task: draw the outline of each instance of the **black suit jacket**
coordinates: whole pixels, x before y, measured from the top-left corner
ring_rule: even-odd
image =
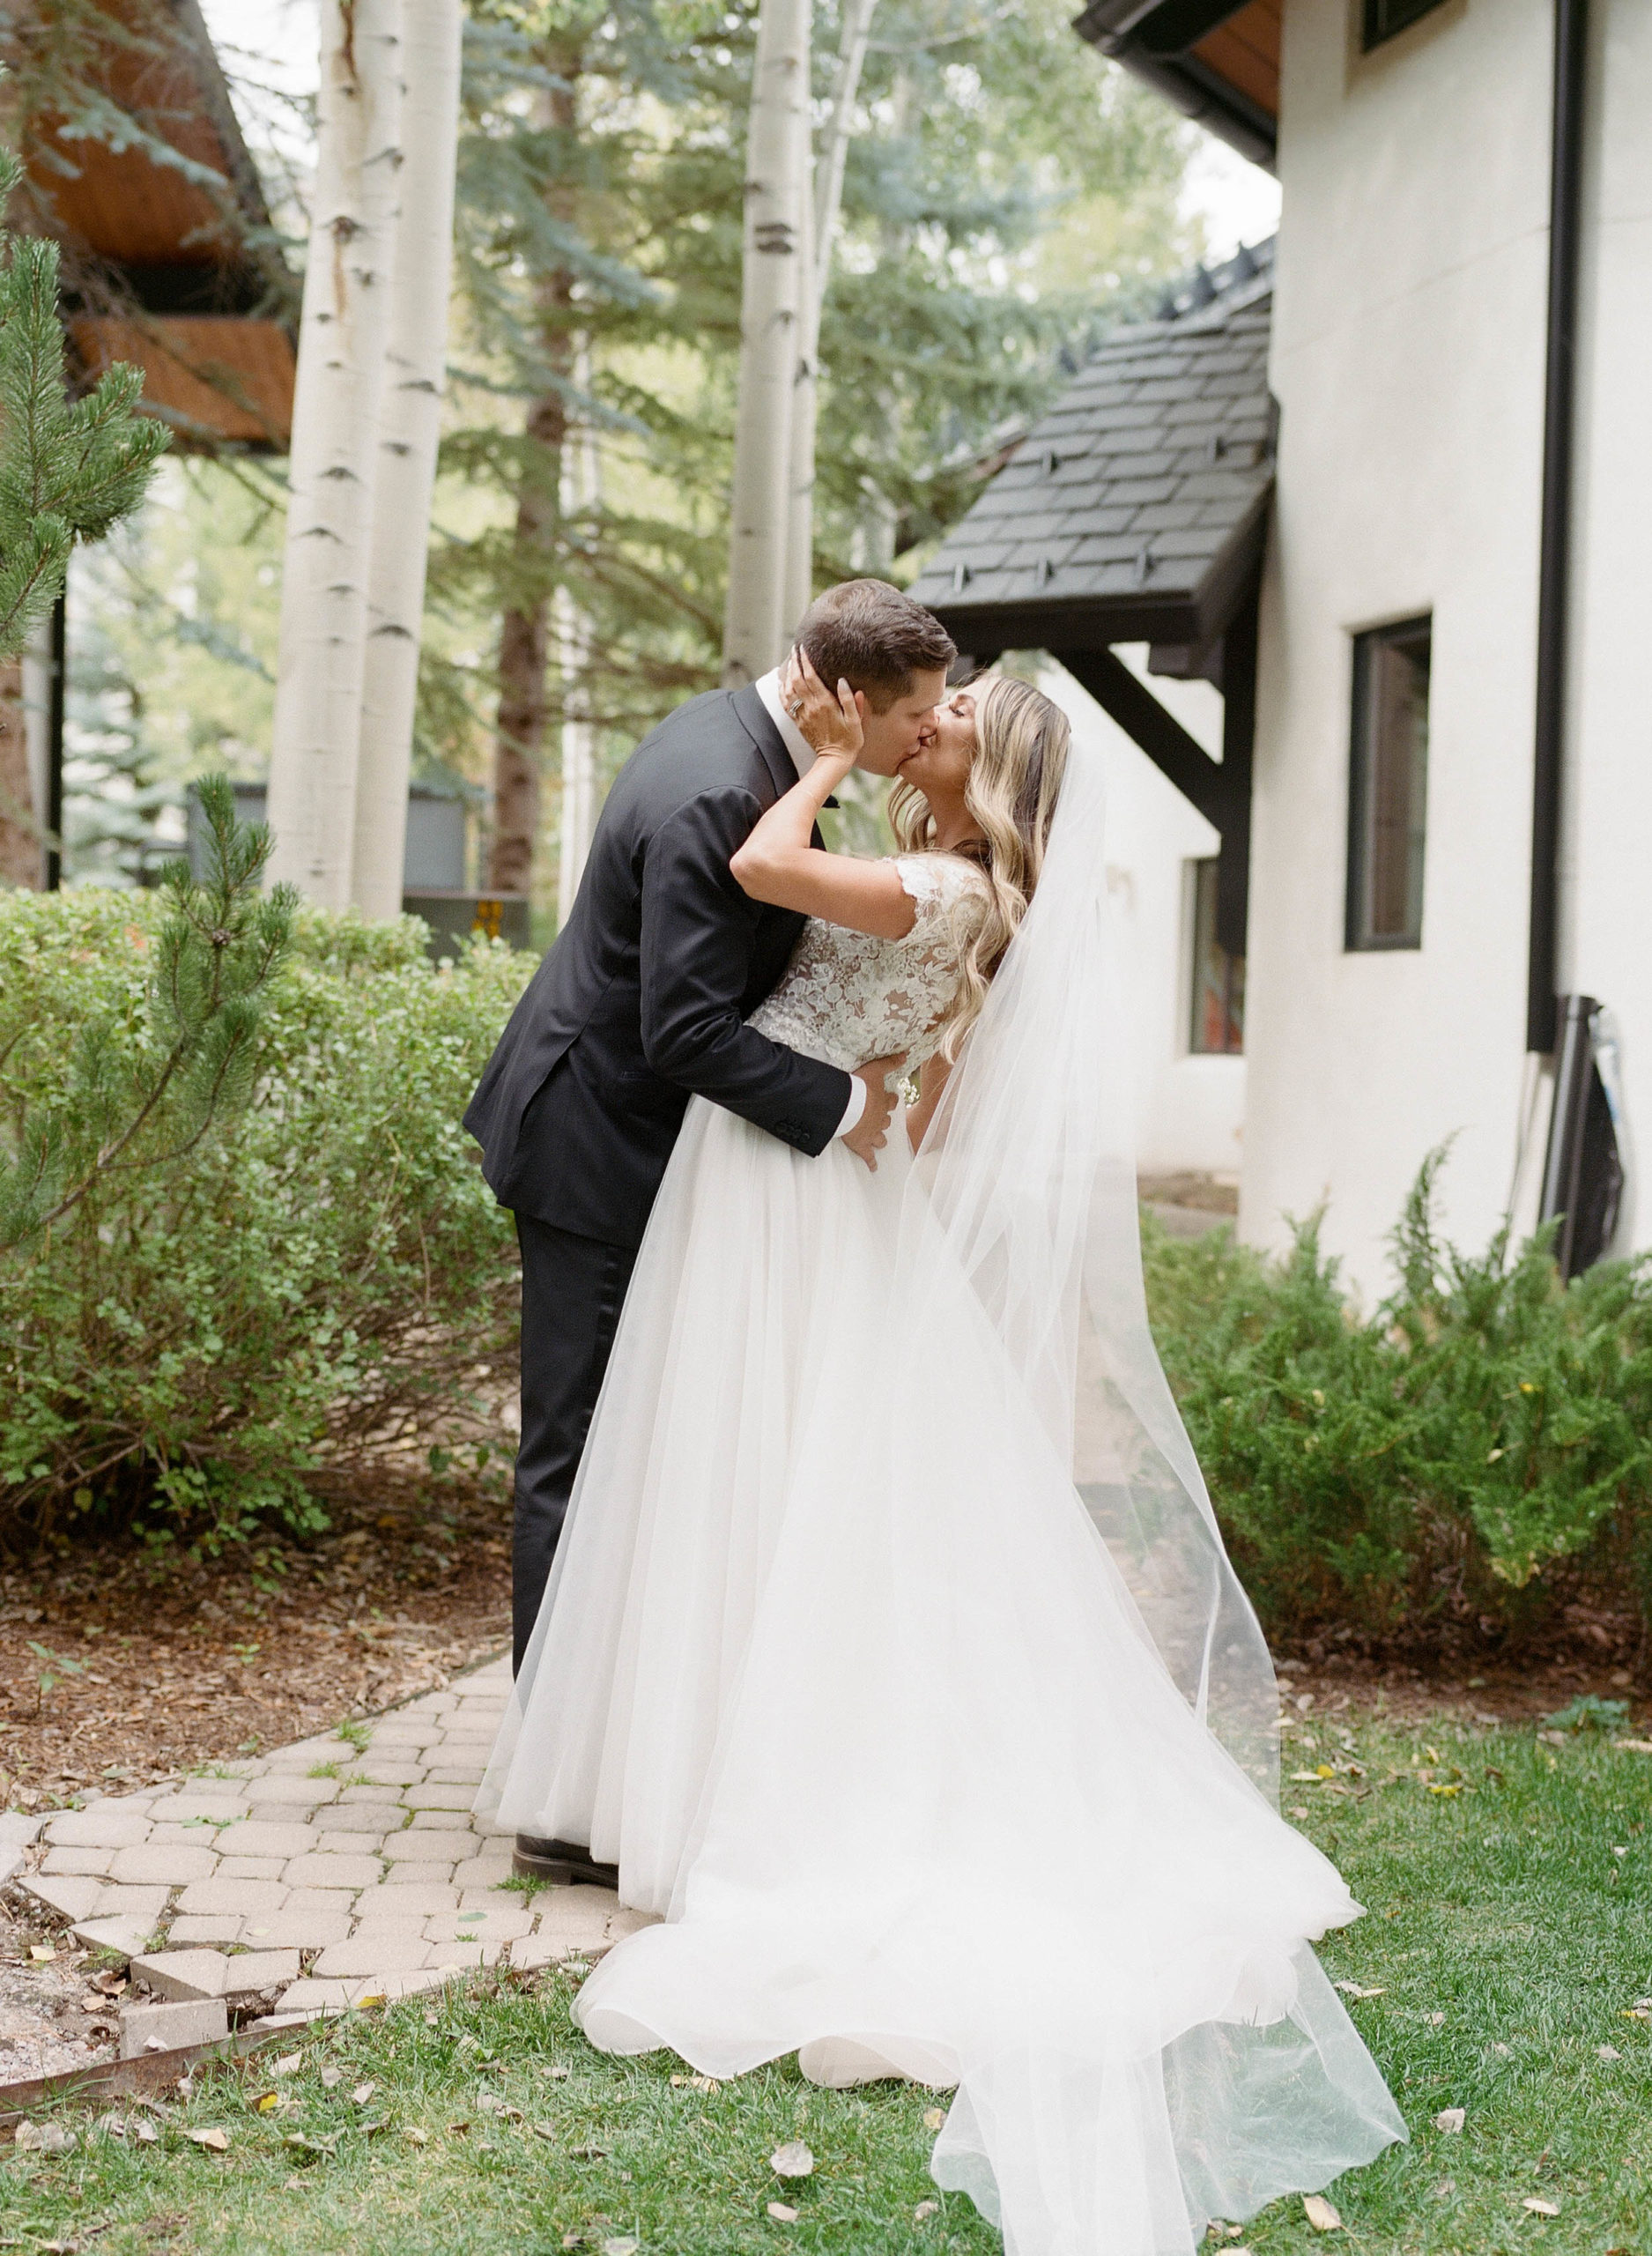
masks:
[[[639,1242],[691,1095],[700,1093],[804,1152],[818,1155],[835,1134],[851,1094],[847,1073],[775,1043],[743,1023],[781,979],[803,926],[802,916],[751,902],[731,878],[728,863],[762,812],[797,780],[794,765],[755,689],[702,694],[669,716],[632,754],[608,794],[571,914],[513,1013],[463,1118],[483,1149],[483,1174],[502,1205],[579,1235],[632,1246]]]

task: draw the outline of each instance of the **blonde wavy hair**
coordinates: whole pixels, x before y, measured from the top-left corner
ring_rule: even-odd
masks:
[[[950,1064],[983,1006],[989,985],[1032,900],[1041,874],[1069,752],[1070,726],[1059,707],[1033,686],[1014,678],[994,677],[978,701],[975,712],[977,743],[966,790],[966,805],[984,838],[953,850],[982,868],[990,886],[985,917],[963,951],[958,991],[939,1051]],[[897,779],[888,797],[888,816],[901,852],[934,851],[935,821],[918,787]]]

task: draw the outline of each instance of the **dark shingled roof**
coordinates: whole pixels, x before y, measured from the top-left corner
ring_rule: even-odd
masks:
[[[1095,351],[1064,396],[1035,426],[910,588],[943,620],[964,650],[979,655],[1010,648],[1095,648],[1128,641],[1201,645],[1214,640],[1252,581],[1259,563],[1273,473],[1274,412],[1267,382],[1273,244],[1270,241],[1167,293],[1160,319],[1116,333]]]

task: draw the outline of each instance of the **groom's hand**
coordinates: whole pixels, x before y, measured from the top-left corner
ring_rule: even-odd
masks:
[[[890,1080],[905,1065],[907,1053],[903,1052],[870,1061],[856,1071],[854,1077],[865,1085],[866,1097],[862,1117],[855,1128],[842,1137],[841,1140],[874,1172],[877,1165],[877,1152],[884,1147],[898,1099]]]

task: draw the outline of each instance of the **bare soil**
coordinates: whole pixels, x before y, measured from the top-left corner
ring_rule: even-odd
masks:
[[[97,1543],[67,1540],[0,1574],[0,1807],[34,1810],[59,1806],[89,1788],[120,1792],[217,1761],[255,1754],[436,1687],[507,1642],[509,1618],[508,1503],[504,1495],[456,1489],[389,1492],[367,1505],[333,1507],[334,1526],[317,1541],[268,1533],[208,1557],[112,1537]]]

